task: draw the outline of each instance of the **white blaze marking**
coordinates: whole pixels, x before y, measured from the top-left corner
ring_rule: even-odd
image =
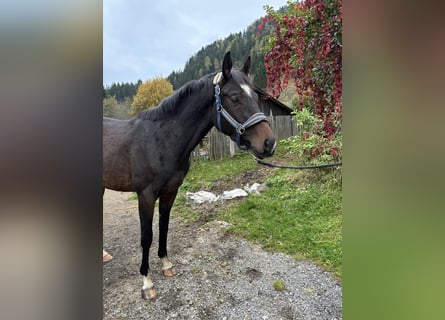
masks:
[[[153,284],[150,276],[148,274],[147,276],[143,276],[143,284],[142,288],[143,290],[150,289],[153,287]]]
[[[165,258],[161,258],[161,260],[163,267],[162,265],[162,270],[167,270],[172,268],[173,266],[173,265],[169,260],[167,257],[163,257]]]
[[[253,91],[249,86],[245,84],[242,84],[240,85],[243,90],[245,91],[248,96],[252,98],[253,96]]]

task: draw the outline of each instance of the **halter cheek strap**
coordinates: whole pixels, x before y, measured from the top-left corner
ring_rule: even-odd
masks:
[[[267,121],[267,118],[264,113],[256,113],[247,119],[244,123],[240,123],[229,114],[224,108],[221,102],[220,90],[219,83],[222,78],[222,73],[220,72],[215,75],[213,82],[215,94],[215,99],[217,122],[216,128],[222,133],[221,126],[221,117],[222,115],[230,125],[235,128],[236,132],[236,142],[239,148],[243,150],[247,150],[247,146],[241,144],[241,135],[243,135],[248,128],[262,121]]]

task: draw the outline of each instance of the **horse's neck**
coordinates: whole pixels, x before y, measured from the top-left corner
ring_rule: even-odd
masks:
[[[212,115],[212,109],[213,103],[211,102],[202,105],[196,111],[192,111],[190,117],[189,116],[184,124],[184,133],[188,142],[188,143],[185,147],[183,152],[188,155],[192,152],[197,145],[198,145],[213,126]]]
[[[201,141],[213,126],[212,116],[213,100],[213,93],[207,93],[206,95],[194,96],[190,96],[184,104],[184,108],[188,108],[183,110],[181,118],[177,120],[178,122],[175,127],[176,134],[181,136],[176,137],[182,142],[177,147],[181,150],[178,150],[182,156],[188,157],[194,149]]]

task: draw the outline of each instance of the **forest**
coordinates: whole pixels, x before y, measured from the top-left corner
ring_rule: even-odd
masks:
[[[167,78],[173,86],[175,90],[192,79],[196,79],[220,69],[222,58],[227,51],[231,51],[234,66],[241,67],[246,58],[250,55],[252,60],[251,76],[256,85],[265,90],[267,84],[263,50],[264,46],[264,42],[267,37],[273,34],[273,28],[271,23],[266,24],[262,32],[258,33],[258,27],[261,23],[261,19],[258,19],[241,32],[231,34],[224,39],[220,39],[215,41],[211,44],[204,47],[200,50],[187,61],[183,70],[173,71]]]
[[[142,80],[139,79],[136,83],[113,83],[111,86],[103,87],[103,96],[104,100],[105,98],[114,97],[118,103],[123,103],[126,99],[131,98],[136,94],[138,87],[142,84]]]

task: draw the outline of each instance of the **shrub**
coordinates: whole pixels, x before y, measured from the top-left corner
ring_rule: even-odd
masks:
[[[301,131],[296,135],[281,141],[281,144],[285,150],[296,155],[299,161],[306,163],[315,165],[341,161],[342,153],[342,135],[340,131],[328,136],[324,134],[323,127],[323,119],[312,114],[309,110],[304,108],[302,111],[296,113],[297,121],[297,125]]]

